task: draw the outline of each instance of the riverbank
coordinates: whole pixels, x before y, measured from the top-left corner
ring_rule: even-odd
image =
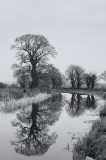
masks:
[[[91,157],[96,160],[106,160],[106,105],[103,105],[105,106],[101,109],[99,114],[100,118],[93,123],[91,128],[89,132],[86,134],[85,135],[83,138],[79,138],[77,141],[77,142],[74,147],[73,151],[74,155],[72,156],[74,156],[74,160],[79,160],[79,156],[80,158],[82,155],[82,159],[85,160],[86,160],[87,155],[89,157]]]
[[[57,89],[40,88],[36,88],[36,89],[29,90],[25,93],[24,94],[23,89],[17,88],[6,88],[4,89],[0,89],[0,110],[7,112],[14,111],[23,106],[30,105],[32,103],[34,103],[42,101],[51,97],[53,96],[51,95],[54,95],[62,93],[78,94],[87,95],[94,95],[98,96],[102,98],[105,98],[106,93],[105,91],[97,90],[78,89],[63,88]]]

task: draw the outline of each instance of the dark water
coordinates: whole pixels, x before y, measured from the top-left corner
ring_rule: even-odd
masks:
[[[83,136],[87,132],[88,132],[90,128],[93,121],[99,118],[98,114],[100,109],[104,102],[100,98],[92,96],[86,95],[72,94],[74,95],[68,94],[63,94],[58,96],[53,97],[46,101],[38,104],[33,104],[29,106],[23,107],[15,112],[11,110],[7,112],[9,113],[4,112],[0,113],[0,129],[1,127],[0,134],[0,160],[38,160],[70,160],[74,158],[72,158],[73,152],[73,146],[76,142],[76,138]]]

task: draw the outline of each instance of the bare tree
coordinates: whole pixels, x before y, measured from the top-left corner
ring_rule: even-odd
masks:
[[[15,44],[11,47],[17,50],[17,54],[16,55],[19,62],[16,66],[21,67],[24,65],[25,67],[25,65],[29,67],[29,69],[32,81],[31,82],[31,86],[29,87],[33,88],[37,86],[38,86],[38,80],[39,72],[40,74],[39,67],[42,70],[43,65],[41,64],[45,64],[45,63],[48,59],[48,57],[49,55],[54,56],[56,55],[56,52],[53,46],[51,46],[47,39],[44,36],[40,35],[35,35],[28,34],[21,36],[17,38],[16,37]]]
[[[71,65],[67,68],[66,73],[68,76],[70,80],[72,87],[73,88],[78,88],[78,89],[82,86],[83,82],[84,69],[81,67],[77,65]]]
[[[91,73],[89,74],[85,74],[84,77],[88,90],[90,87],[92,90],[95,86],[97,78],[96,74]]]

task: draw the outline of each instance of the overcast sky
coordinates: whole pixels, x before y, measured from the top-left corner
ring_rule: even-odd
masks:
[[[0,81],[13,81],[12,75],[13,71],[11,70],[11,66],[15,61],[15,51],[11,50],[10,47],[13,43],[16,37],[26,34],[30,33],[31,34],[41,34],[45,36],[51,44],[55,47],[58,54],[54,60],[53,58],[49,61],[52,63],[58,68],[59,68],[62,73],[66,70],[67,66],[71,64],[77,64],[85,68],[88,72],[95,71],[100,74],[102,72],[106,69],[106,0],[0,0]]]

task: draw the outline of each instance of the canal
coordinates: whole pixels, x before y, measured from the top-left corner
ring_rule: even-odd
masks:
[[[3,111],[0,114],[0,159],[3,160],[36,160],[73,160],[73,145],[77,142],[77,138],[84,136],[86,132],[89,132],[92,124],[96,119],[99,119],[99,111],[105,102],[101,98],[90,95],[70,94],[64,93],[53,97],[43,102],[34,104],[34,103],[28,106],[21,107],[17,110]]]

